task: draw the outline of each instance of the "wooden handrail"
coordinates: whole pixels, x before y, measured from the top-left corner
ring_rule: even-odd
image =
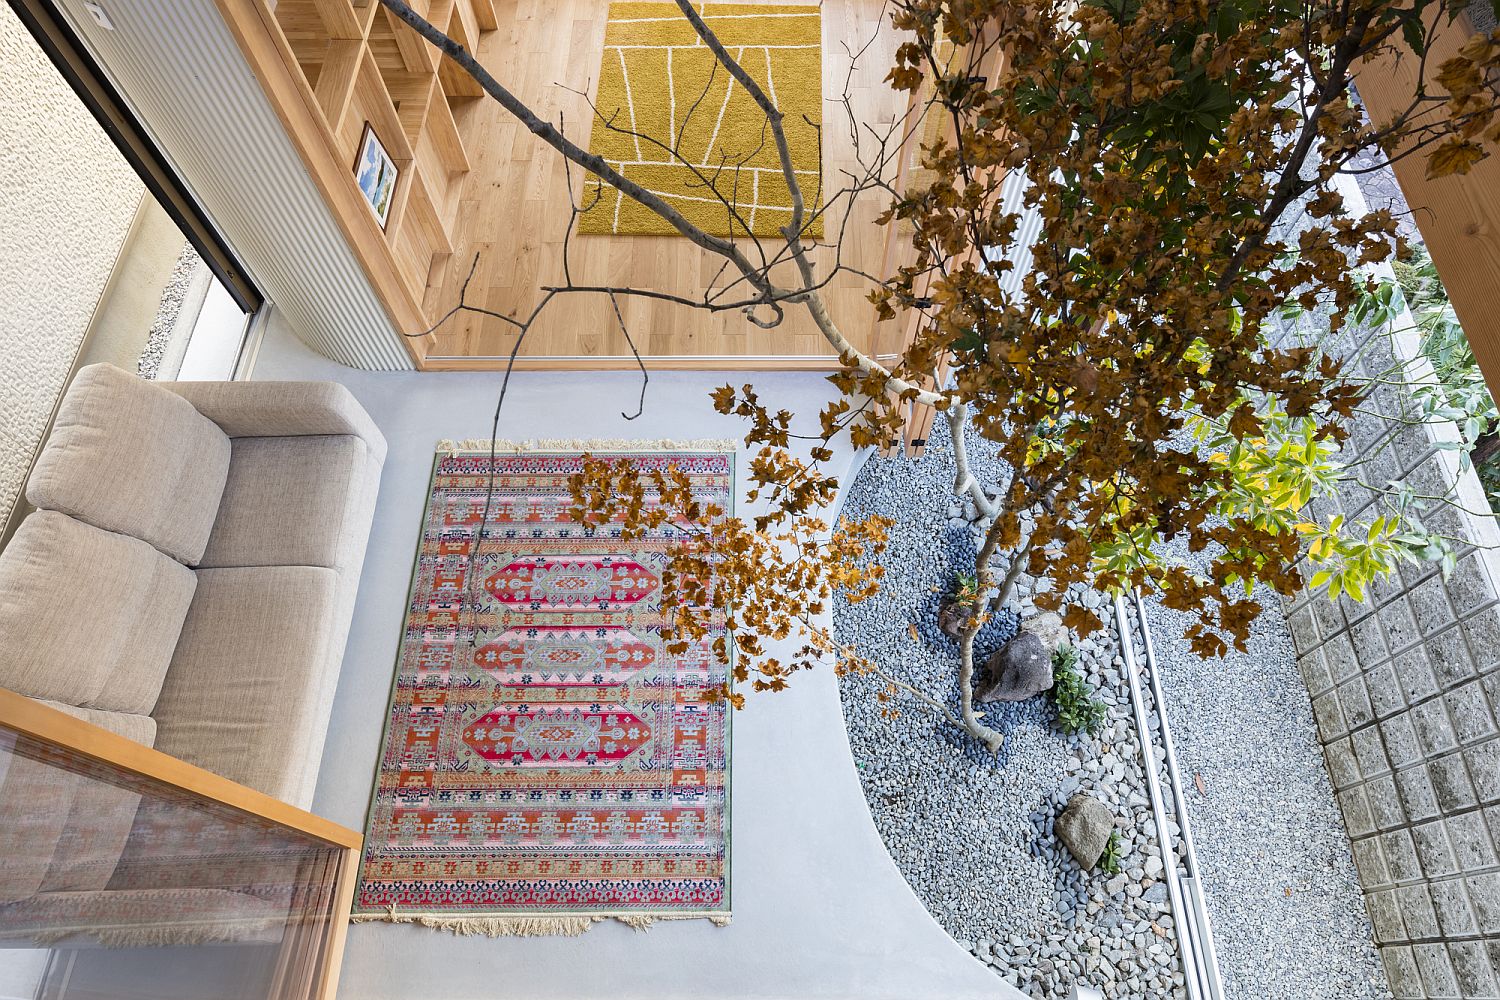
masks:
[[[248,815],[296,831],[323,843],[353,851],[362,850],[362,834],[258,791],[114,733],[12,691],[0,687],[0,726],[69,750],[86,757],[218,802]]]

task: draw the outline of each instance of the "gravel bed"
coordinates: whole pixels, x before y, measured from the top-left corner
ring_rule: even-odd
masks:
[[[851,744],[872,815],[894,860],[936,921],[998,974],[1036,998],[1068,998],[1075,982],[1095,986],[1113,998],[1182,997],[1174,929],[1162,876],[1162,858],[1113,637],[1102,634],[1080,643],[1081,667],[1109,706],[1108,722],[1098,737],[1065,737],[1052,726],[1052,710],[1045,698],[995,707],[985,718],[1007,735],[1001,757],[991,759],[975,742],[908,698],[895,701],[896,715],[875,698],[884,683],[872,675],[843,678],[841,696]],[[937,605],[955,573],[972,566],[973,540],[963,510],[951,496],[952,462],[947,440],[936,435],[924,459],[870,458],[852,483],[844,512],[855,518],[874,511],[895,518],[882,592],[857,606],[838,601],[833,613],[837,633],[899,678],[957,704],[957,647],[936,626]],[[1072,793],[1091,791],[1115,811],[1124,845],[1122,874],[1084,873],[1052,834],[1052,824]],[[981,658],[1015,634],[1017,621],[1004,614],[987,625],[975,646]],[[973,441],[970,461],[981,481],[993,481],[997,463],[980,441]]]
[[[191,243],[186,242],[163,290],[156,318],[149,332],[147,342],[138,363],[138,374],[147,379],[158,378],[160,365],[166,353],[179,313],[195,272],[203,262]]]
[[[1099,737],[1065,737],[1053,728],[1045,698],[1000,707],[986,717],[1008,736],[1002,756],[992,761],[974,743],[911,700],[897,701],[894,715],[874,697],[883,685],[875,676],[841,680],[844,715],[867,800],[889,852],[936,920],[997,973],[1037,998],[1066,998],[1077,981],[1119,998],[1182,996],[1173,922],[1162,877],[1163,860],[1113,632],[1080,642],[1081,668],[1111,709]],[[1381,1000],[1390,996],[1375,949],[1347,839],[1322,759],[1310,708],[1279,602],[1269,597],[1245,653],[1206,663],[1191,653],[1182,637],[1186,616],[1146,603],[1223,979],[1228,1000]],[[956,703],[956,646],[935,627],[938,603],[953,574],[972,566],[973,542],[964,509],[951,497],[952,465],[945,438],[935,437],[925,459],[870,459],[851,485],[844,512],[855,517],[876,511],[895,518],[882,594],[860,605],[835,604],[838,633],[899,678]],[[1069,797],[1079,789],[1097,795],[1114,810],[1127,841],[1122,876],[1082,872],[1052,835],[1052,823]],[[1016,619],[1003,615],[988,626],[976,645],[981,658],[1015,633]],[[976,474],[992,478],[996,468],[979,441],[971,441]],[[1175,842],[1178,830],[1169,821],[1164,834]]]
[[[1147,610],[1195,847],[1228,1000],[1374,1000],[1391,996],[1377,953],[1345,830],[1323,760],[1310,705],[1279,600],[1266,593],[1258,598],[1266,609],[1253,627],[1247,653],[1232,652],[1222,660],[1204,661],[1191,652],[1182,637],[1187,617],[1147,601]]]

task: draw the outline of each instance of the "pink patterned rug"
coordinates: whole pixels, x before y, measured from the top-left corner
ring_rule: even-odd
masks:
[[[435,463],[371,809],[354,919],[414,922],[468,933],[519,934],[577,933],[610,916],[637,925],[664,918],[705,917],[725,924],[729,916],[728,708],[707,694],[723,685],[726,673],[704,644],[675,657],[664,649],[659,587],[676,531],[670,526],[628,543],[606,528],[592,535],[568,518],[568,477],[581,467],[581,450],[500,451],[491,467],[487,444],[480,452],[440,453]],[[700,498],[733,510],[733,453],[712,448],[667,449],[654,442],[650,451],[593,450],[594,455],[687,472]],[[476,526],[488,506],[488,525],[478,557],[470,558]]]

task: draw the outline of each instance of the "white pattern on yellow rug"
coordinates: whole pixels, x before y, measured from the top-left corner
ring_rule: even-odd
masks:
[[[590,148],[632,180],[660,195],[698,227],[715,236],[776,235],[790,220],[791,198],[764,114],[743,87],[733,81],[673,2],[632,0],[610,4]],[[820,195],[822,71],[822,14],[816,5],[705,3],[695,6],[712,31],[784,114],[784,128],[807,209],[805,237],[821,237],[823,220],[813,214]],[[654,213],[590,175],[586,182],[580,234],[674,235],[676,230]]]

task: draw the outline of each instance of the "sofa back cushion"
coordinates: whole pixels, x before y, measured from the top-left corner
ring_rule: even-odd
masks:
[[[201,558],[211,532],[228,472],[231,445],[225,433],[180,396],[105,363],[82,368],[61,402],[53,430],[27,484],[26,498],[37,508],[61,512],[100,528],[141,539],[182,563],[193,565]]]
[[[232,439],[232,460],[219,514],[198,568],[246,566],[319,566],[358,571],[358,566],[340,566],[340,556],[348,550],[349,533],[369,527],[357,523],[369,461],[366,444],[357,436],[246,437]]]
[[[149,715],[154,707],[196,588],[195,573],[139,539],[106,531],[54,511],[38,510],[26,518],[0,558],[0,685],[30,697],[104,711]]]

